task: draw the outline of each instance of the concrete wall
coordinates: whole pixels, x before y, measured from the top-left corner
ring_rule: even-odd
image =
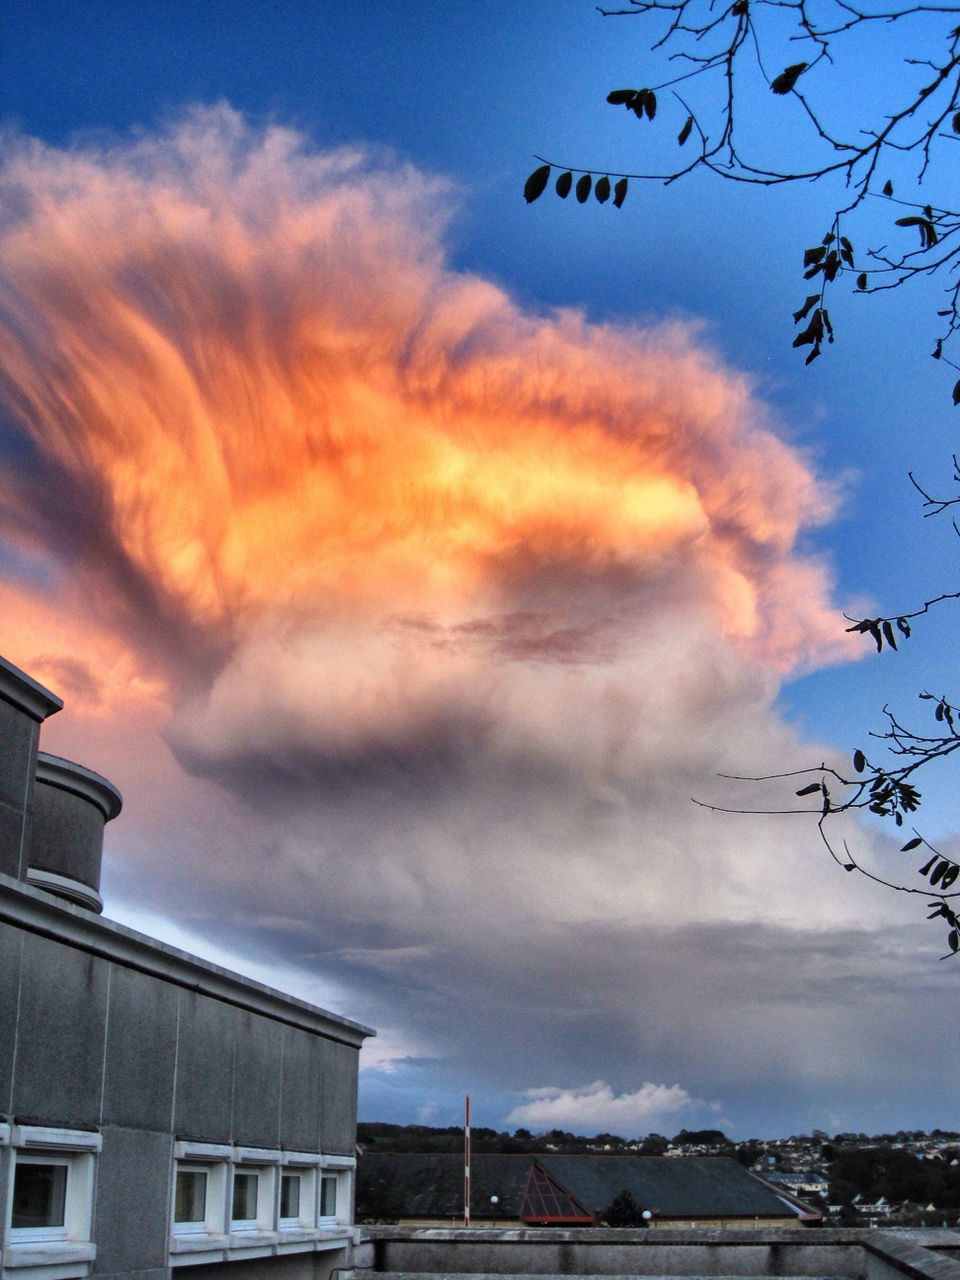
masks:
[[[943,1254],[958,1245],[957,1233],[935,1230],[905,1233],[812,1228],[679,1231],[667,1228],[640,1230],[533,1228],[527,1229],[364,1227],[356,1254],[357,1280],[374,1280],[378,1272],[412,1276],[455,1275],[476,1280],[497,1276],[578,1277],[582,1276],[721,1277],[845,1277],[856,1280],[960,1280],[960,1263]]]

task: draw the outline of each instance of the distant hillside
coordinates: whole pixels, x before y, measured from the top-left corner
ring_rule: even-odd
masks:
[[[702,1155],[706,1148],[727,1155],[735,1154],[735,1145],[719,1130],[682,1131],[672,1139],[653,1133],[641,1140],[629,1141],[617,1135],[604,1133],[588,1137],[556,1129],[536,1135],[521,1127],[511,1134],[484,1127],[471,1127],[472,1150],[478,1153],[522,1154],[529,1152],[583,1153],[601,1151],[636,1151],[644,1155],[663,1155],[671,1147],[696,1147]],[[463,1148],[463,1129],[461,1125],[440,1128],[423,1125],[399,1125],[376,1122],[359,1122],[357,1129],[357,1141],[366,1150],[382,1152],[456,1152]]]

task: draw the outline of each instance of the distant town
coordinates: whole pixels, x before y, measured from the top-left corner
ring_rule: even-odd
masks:
[[[522,1127],[511,1133],[476,1126],[470,1131],[473,1154],[595,1154],[670,1157],[724,1157],[736,1160],[766,1182],[818,1209],[826,1226],[956,1226],[960,1217],[960,1132],[939,1129],[869,1135],[845,1131],[831,1136],[824,1131],[772,1140],[753,1139],[736,1144],[718,1129],[682,1130],[671,1139],[655,1132],[634,1141],[606,1132],[587,1137],[556,1129],[535,1135]],[[463,1127],[404,1126],[375,1122],[358,1123],[357,1142],[362,1152],[458,1152],[463,1148]]]

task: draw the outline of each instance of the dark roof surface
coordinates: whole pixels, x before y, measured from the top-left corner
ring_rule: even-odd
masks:
[[[364,1153],[357,1161],[357,1213],[366,1217],[449,1218],[462,1219],[464,1204],[464,1168],[462,1155],[443,1153]],[[472,1216],[476,1218],[518,1218],[531,1156],[493,1155],[473,1155],[471,1165],[471,1196]],[[498,1196],[497,1214],[491,1205],[492,1195]]]
[[[596,1212],[603,1211],[620,1191],[629,1191],[638,1205],[666,1217],[779,1217],[797,1212],[736,1161],[723,1157],[686,1158],[620,1156],[568,1156],[546,1155],[539,1158],[543,1166],[559,1181]]]
[[[670,1158],[627,1156],[525,1154],[519,1155],[482,1154],[471,1157],[471,1215],[474,1220],[519,1219],[531,1164],[536,1161],[552,1178],[592,1212],[602,1213],[620,1191],[628,1190],[638,1204],[662,1218],[706,1217],[779,1218],[800,1212],[731,1158]],[[463,1219],[463,1159],[460,1154],[370,1153],[363,1154],[358,1162],[357,1210],[363,1217]],[[499,1197],[495,1210],[490,1203],[493,1195]]]

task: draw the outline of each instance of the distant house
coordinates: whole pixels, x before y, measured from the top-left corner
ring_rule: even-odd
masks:
[[[358,1051],[368,1029],[101,918],[100,882],[103,826],[120,812],[121,796],[109,781],[85,767],[36,750],[41,722],[61,707],[60,699],[0,658],[0,1280],[168,1280],[175,1269],[198,1267],[203,1276],[250,1275],[251,1259],[269,1266],[270,1280],[320,1280],[351,1265]]]
[[[792,1196],[766,1184],[733,1159],[716,1157],[687,1159],[625,1155],[473,1155],[471,1159],[471,1224],[594,1226],[619,1194],[627,1191],[640,1209],[648,1211],[650,1226],[694,1227],[793,1226],[820,1222],[821,1215]],[[463,1159],[458,1154],[364,1153],[357,1163],[357,1219],[443,1226],[463,1221]]]

